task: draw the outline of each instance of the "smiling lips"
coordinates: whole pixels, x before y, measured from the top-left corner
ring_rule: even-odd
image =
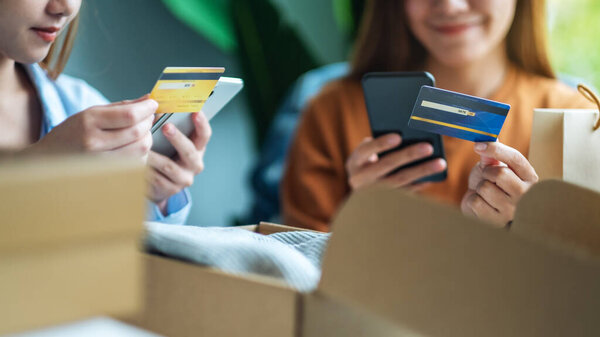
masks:
[[[53,42],[57,37],[60,30],[60,28],[56,27],[35,27],[31,29],[43,40],[47,42]]]
[[[456,35],[464,32],[473,27],[478,26],[481,22],[478,20],[473,20],[469,22],[455,23],[451,23],[438,25],[434,25],[433,28],[437,31],[443,34],[452,35]]]
[[[461,24],[459,25],[451,25],[441,26],[435,27],[436,30],[441,33],[450,35],[462,33],[474,25],[470,24]]]

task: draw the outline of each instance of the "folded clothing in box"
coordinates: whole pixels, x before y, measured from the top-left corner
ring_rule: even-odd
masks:
[[[242,275],[250,273],[276,277],[284,280],[293,288],[303,292],[308,292],[315,289],[320,279],[322,257],[331,234],[306,231],[283,232],[267,235],[263,235],[239,228],[203,227],[181,226],[147,222],[146,248],[150,251],[216,268],[235,275]]]

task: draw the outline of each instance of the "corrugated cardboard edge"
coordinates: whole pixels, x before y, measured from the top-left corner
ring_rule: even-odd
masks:
[[[258,226],[256,231],[261,234],[266,235],[283,232],[297,231],[310,232],[317,232],[317,231],[301,228],[278,224],[267,222],[260,222]]]
[[[324,260],[322,277],[318,292],[343,303],[363,308],[396,324],[425,335],[451,337],[523,335],[521,336],[596,336],[600,334],[600,323],[597,319],[597,309],[600,305],[600,266],[597,260],[583,259],[564,249],[550,248],[545,244],[493,228],[477,220],[466,218],[457,210],[396,190],[374,188],[354,193],[344,206],[333,224],[334,233]]]
[[[249,225],[237,226],[236,228],[244,229],[261,234],[266,235],[277,233],[295,231],[301,231],[318,232],[312,230],[301,228],[267,222],[261,222],[257,225]]]

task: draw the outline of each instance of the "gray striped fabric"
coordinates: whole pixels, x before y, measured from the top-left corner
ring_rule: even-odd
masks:
[[[156,252],[172,257],[216,268],[235,275],[241,275],[252,273],[280,278],[287,282],[289,286],[303,292],[308,292],[314,290],[319,282],[321,271],[321,262],[330,234],[309,232],[285,232],[268,235],[263,235],[239,228],[207,227],[201,227],[170,225],[158,223],[146,222],[146,246],[149,251]]]

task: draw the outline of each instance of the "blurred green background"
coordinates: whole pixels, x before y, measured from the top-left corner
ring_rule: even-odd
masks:
[[[308,69],[347,59],[363,0],[86,0],[82,9],[80,30],[66,73],[85,79],[113,101],[137,97],[148,92],[165,66],[226,66],[226,76],[243,77],[246,83],[243,93],[211,121],[213,136],[205,158],[206,170],[198,176],[191,190],[195,204],[188,223],[198,225],[228,225],[243,217],[253,202],[248,179],[275,111],[295,79]],[[600,88],[600,53],[596,35],[600,30],[600,0],[548,0],[551,57],[557,71],[563,77],[570,76]]]
[[[600,28],[600,0],[549,0],[549,20],[551,57],[555,68],[559,73],[579,78],[600,89],[600,44],[599,40]]]

